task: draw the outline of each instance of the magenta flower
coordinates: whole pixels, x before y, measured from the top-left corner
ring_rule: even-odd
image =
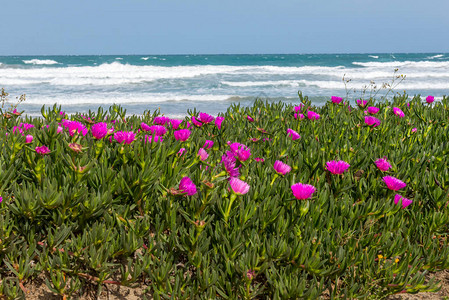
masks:
[[[169,118],[165,116],[158,116],[154,118],[153,123],[153,124],[160,125],[164,125],[170,121],[170,118]]]
[[[2,196],[1,195],[0,198],[0,204],[3,200]]]
[[[183,177],[180,182],[179,186],[179,190],[182,192],[187,193],[187,195],[191,196],[197,193],[197,189],[196,186],[189,177]]]
[[[257,157],[256,156],[255,161],[260,162],[264,162],[264,159],[262,158]]]
[[[62,124],[69,132],[70,136],[72,136],[77,133],[81,133],[84,137],[87,134],[88,130],[83,124],[77,121],[63,120],[62,119]]]
[[[210,140],[206,140],[204,146],[203,144],[203,148],[209,149],[213,147],[214,143],[214,142]]]
[[[406,187],[406,183],[394,177],[390,176],[386,176],[382,178],[385,183],[386,184],[388,189],[396,191]]]
[[[31,135],[27,135],[25,139],[25,143],[30,144],[28,143],[32,143],[33,139],[33,136]]]
[[[101,123],[94,124],[91,128],[91,132],[92,134],[95,139],[101,139],[105,137],[108,133],[107,123],[103,122],[99,122]]]
[[[43,145],[44,146],[36,147],[35,150],[36,152],[42,155],[45,155],[50,153],[51,152],[49,148],[47,146]]]
[[[343,99],[343,98],[335,96],[332,96],[331,99],[332,103],[337,104],[341,103]]]
[[[292,129],[288,128],[287,131],[287,136],[291,137],[293,139],[291,140],[296,140],[302,137],[297,133],[297,132]]]
[[[247,183],[241,180],[236,177],[232,177],[229,182],[231,187],[231,188],[235,194],[239,195],[243,195],[247,193],[249,191],[250,187]]]
[[[307,114],[308,119],[313,120],[318,120],[320,117],[321,116],[317,113],[312,111],[308,111]]]
[[[380,109],[377,107],[375,107],[371,106],[367,108],[367,112],[370,114],[376,114],[378,113]]]
[[[312,194],[316,191],[316,188],[312,185],[300,183],[296,183],[291,186],[292,191],[295,198],[299,200],[305,200],[310,198]]]
[[[331,160],[333,161],[326,162],[326,166],[327,170],[331,172],[332,174],[336,174],[340,175],[344,173],[350,166],[351,165],[344,161],[339,161]]]
[[[413,133],[417,131],[417,128],[413,128],[411,131],[411,133]]]
[[[295,119],[299,119],[298,118],[301,120],[304,119],[304,115],[301,113],[297,114],[299,113],[295,113],[294,116]]]
[[[236,159],[234,155],[231,151],[227,151],[222,157],[221,163],[222,162],[226,171],[229,175],[231,177],[237,177],[240,175],[238,166],[237,168],[236,165]]]
[[[214,117],[206,113],[204,113],[200,112],[199,115],[199,119],[202,123],[206,124],[211,123],[214,119]]]
[[[215,124],[218,129],[221,130],[222,123],[225,118],[223,117],[217,117],[215,120]]]
[[[172,128],[176,130],[177,129],[178,129],[180,124],[181,124],[183,120],[175,119],[170,119],[170,121],[169,121],[172,126]]]
[[[300,106],[295,106],[294,109],[295,113],[297,113],[302,109],[303,105],[303,104],[298,105]]]
[[[375,117],[371,116],[365,116],[365,124],[368,124],[366,125],[375,127],[379,126],[381,123],[381,121]]]
[[[201,161],[205,161],[209,156],[209,155],[205,150],[204,148],[200,148],[198,152],[198,155]]]
[[[367,105],[368,101],[359,99],[357,99],[356,102],[358,106],[363,108]]]
[[[291,171],[291,167],[288,165],[278,160],[276,160],[273,167],[274,167],[275,171],[279,174],[284,175],[290,172]]]
[[[118,143],[131,144],[135,139],[135,133],[131,131],[119,131],[114,133],[114,138]]]
[[[399,108],[397,107],[393,107],[393,111],[395,115],[401,117],[399,118],[403,118],[405,115],[403,111]]]
[[[191,119],[192,122],[195,126],[200,127],[203,125],[202,123],[195,118],[195,116],[192,116]]]
[[[388,162],[386,158],[381,158],[377,160],[376,159],[375,163],[379,170],[384,171],[388,171],[391,167],[390,163]]]
[[[429,95],[429,96],[426,97],[426,101],[428,104],[432,104],[430,103],[434,102],[434,96]]]
[[[233,143],[229,145],[232,152],[240,161],[245,161],[249,158],[251,154],[250,152],[250,148],[242,144],[238,143]]]
[[[190,137],[191,131],[188,129],[182,129],[174,132],[174,136],[176,140],[184,142],[185,141]]]
[[[26,131],[30,129],[36,127],[32,124],[28,123],[20,123],[20,127],[21,127]]]
[[[164,126],[160,125],[152,125],[154,126],[149,126],[148,131],[150,131],[153,135],[158,136],[162,136],[166,134],[167,130]]]
[[[178,152],[177,154],[180,156],[184,155],[182,154],[187,150],[185,148],[181,148]]]
[[[247,119],[249,122],[254,122],[254,119],[250,116],[248,114]]]
[[[163,141],[164,139],[160,136],[155,135],[154,137],[149,135],[145,135],[144,142],[147,143],[147,142],[150,143],[155,142],[153,143],[158,143]]]
[[[400,200],[402,203],[402,207],[403,209],[412,204],[413,201],[402,196],[398,194],[396,194],[394,198],[394,200],[395,204],[399,204]]]
[[[147,132],[148,131],[150,130],[150,126],[147,124],[143,122],[142,121],[141,126],[142,130]]]

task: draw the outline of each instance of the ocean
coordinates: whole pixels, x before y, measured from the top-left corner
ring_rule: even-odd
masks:
[[[405,54],[272,54],[250,55],[118,55],[76,56],[0,56],[0,84],[10,95],[10,102],[14,103],[16,97],[26,93],[26,101],[19,105],[19,109],[32,116],[40,115],[41,106],[57,103],[68,113],[94,111],[100,106],[107,108],[114,103],[122,105],[130,115],[158,109],[167,116],[185,116],[188,109],[195,109],[215,115],[226,110],[232,102],[250,105],[257,99],[298,103],[298,91],[310,98],[315,105],[322,105],[334,95],[349,98],[352,102],[361,97],[362,89],[369,94],[371,82],[379,88],[384,83],[391,83],[395,75],[406,75],[405,80],[395,80],[393,93],[421,94],[422,96],[433,95],[437,100],[449,94],[449,53],[409,53]],[[387,89],[381,89],[377,97],[384,95]],[[348,80],[345,87],[343,77]]]

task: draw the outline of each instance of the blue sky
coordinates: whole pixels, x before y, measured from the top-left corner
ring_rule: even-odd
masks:
[[[89,0],[66,1],[61,0],[12,0],[2,2],[0,30],[0,55],[113,54],[203,54],[254,53],[316,53],[449,52],[449,1],[443,0],[263,0],[256,1],[240,0],[217,1],[213,0]]]

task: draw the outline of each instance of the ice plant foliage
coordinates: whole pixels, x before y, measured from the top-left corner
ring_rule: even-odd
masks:
[[[378,169],[382,171],[387,171],[391,168],[391,164],[388,162],[386,158],[380,158],[376,160],[375,163]]]
[[[291,167],[288,165],[278,160],[276,160],[273,167],[274,167],[275,171],[279,174],[284,175],[290,172],[291,171]]]
[[[229,182],[231,188],[235,194],[240,195],[242,195],[247,194],[250,188],[249,184],[241,180],[236,177],[232,177]]]
[[[407,206],[411,205],[413,201],[402,196],[398,194],[396,194],[394,198],[395,205],[396,204],[402,203],[402,208],[406,208]]]
[[[341,160],[339,161],[331,160],[333,161],[326,162],[326,169],[333,174],[341,175],[342,174],[350,167],[350,164],[346,162]]]
[[[388,189],[396,191],[406,187],[406,183],[394,177],[390,176],[386,176],[382,178]]]
[[[291,187],[292,192],[295,198],[299,200],[305,200],[309,199],[316,190],[316,188],[312,185],[300,183],[295,183],[297,184],[293,184]]]

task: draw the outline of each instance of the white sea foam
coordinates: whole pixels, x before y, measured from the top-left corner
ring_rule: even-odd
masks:
[[[375,59],[378,59],[380,57],[378,56],[373,55],[369,55],[367,56]]]
[[[58,64],[58,62],[53,60],[48,60],[50,59],[44,60],[36,59],[32,59],[30,60],[24,60],[22,61],[26,64],[41,65],[51,65]]]
[[[398,67],[403,67],[424,68],[449,68],[449,61],[437,61],[439,62],[433,61],[401,61],[403,62],[398,61],[394,61],[392,62],[353,62],[352,64],[365,67],[380,67],[384,68],[387,67],[393,68]]]
[[[146,61],[147,59],[148,61],[149,57],[141,57],[141,59]]]
[[[444,57],[444,55],[442,54],[437,54],[439,55],[435,55],[433,56],[427,57],[427,59],[431,59]]]
[[[118,60],[123,60],[123,58],[121,57],[118,57],[114,59]]]

